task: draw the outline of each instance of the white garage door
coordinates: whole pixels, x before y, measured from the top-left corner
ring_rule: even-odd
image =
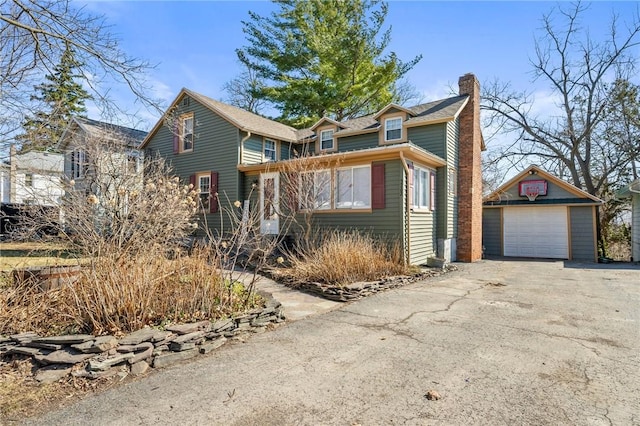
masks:
[[[569,255],[568,244],[568,231],[567,208],[563,206],[547,206],[543,207],[518,207],[504,208],[503,215],[503,238],[504,256],[568,259]]]

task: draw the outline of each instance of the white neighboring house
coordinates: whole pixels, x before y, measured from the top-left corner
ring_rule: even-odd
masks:
[[[64,170],[64,159],[63,154],[33,151],[24,153],[17,153],[15,147],[11,145],[9,161],[0,165],[0,199],[3,204],[23,204],[49,206],[59,205],[64,192],[62,181]]]
[[[113,190],[113,186],[119,179],[133,175],[142,177],[143,167],[143,154],[138,147],[148,132],[86,118],[73,117],[67,126],[57,145],[57,149],[64,154],[64,175],[69,181],[73,181],[76,190],[84,190],[99,197],[105,196],[107,192]]]
[[[631,200],[632,214],[631,229],[632,261],[636,262],[640,261],[640,178],[630,183],[621,189],[616,194],[616,198],[630,198]]]

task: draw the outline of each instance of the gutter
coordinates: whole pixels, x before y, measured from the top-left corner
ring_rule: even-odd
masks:
[[[410,226],[410,218],[411,210],[410,202],[409,185],[410,171],[406,160],[402,151],[401,150],[399,154],[404,169],[407,177],[407,182],[405,194],[406,202],[406,220],[407,234],[406,232],[407,248],[406,252],[407,254],[407,258],[406,263],[409,264],[410,262],[410,245],[411,241]]]

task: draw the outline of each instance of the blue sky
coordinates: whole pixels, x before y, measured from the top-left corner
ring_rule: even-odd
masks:
[[[474,72],[481,82],[495,78],[512,82],[515,88],[536,90],[541,107],[547,102],[548,88],[534,84],[531,77],[529,59],[534,53],[534,39],[540,28],[542,15],[559,6],[554,2],[511,2],[505,1],[479,2],[390,1],[386,25],[392,27],[392,40],[388,50],[396,52],[401,59],[407,61],[420,54],[424,57],[406,77],[423,94],[425,102],[448,96],[450,86],[456,86],[458,77],[468,72]],[[96,14],[104,14],[113,31],[120,39],[121,48],[132,56],[143,58],[158,65],[149,76],[156,96],[170,102],[183,86],[217,99],[224,99],[222,85],[240,72],[234,50],[245,44],[241,21],[248,19],[249,9],[264,16],[274,9],[274,5],[265,1],[84,1],[75,3]],[[592,2],[581,23],[596,40],[605,36],[612,13],[617,13],[622,20],[629,20],[638,12],[638,2],[606,2]],[[120,87],[113,90],[123,107],[133,112],[139,109]],[[145,112],[138,112],[148,129],[153,126],[158,116]]]

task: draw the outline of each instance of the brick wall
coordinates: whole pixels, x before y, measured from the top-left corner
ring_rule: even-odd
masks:
[[[459,116],[460,126],[458,179],[458,222],[457,247],[457,260],[464,262],[473,262],[482,258],[482,186],[481,163],[482,139],[480,127],[480,89],[479,82],[473,74],[467,74],[459,78],[459,95],[469,95],[469,101]]]

